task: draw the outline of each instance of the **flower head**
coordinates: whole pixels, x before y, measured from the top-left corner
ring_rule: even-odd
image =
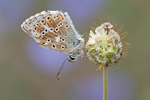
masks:
[[[87,42],[85,48],[86,46],[87,52],[87,57],[92,61],[97,63],[101,65],[105,65],[107,66],[113,63],[119,62],[118,61],[120,58],[122,54],[122,48],[123,46],[121,41],[120,36],[117,32],[113,30],[113,25],[108,22],[106,22],[102,24],[95,29],[95,33],[94,34],[91,30],[90,32],[90,36],[88,41]]]

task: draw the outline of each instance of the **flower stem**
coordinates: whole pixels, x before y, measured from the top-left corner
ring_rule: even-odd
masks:
[[[103,100],[107,100],[107,66],[103,66]]]

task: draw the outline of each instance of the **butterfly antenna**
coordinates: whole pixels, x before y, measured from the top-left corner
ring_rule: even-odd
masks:
[[[90,28],[89,30],[82,35],[81,34],[82,37],[86,35],[88,33],[90,33],[88,32],[92,29]]]
[[[82,37],[88,33],[89,32],[85,32],[82,36],[81,34]]]
[[[60,73],[62,69],[63,68],[66,61],[68,61],[68,57],[63,63],[59,70],[59,71],[56,76],[57,80],[61,79],[60,78]]]

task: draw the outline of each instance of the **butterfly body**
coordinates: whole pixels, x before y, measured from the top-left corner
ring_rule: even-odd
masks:
[[[44,11],[37,14],[25,20],[21,26],[23,30],[35,40],[40,46],[50,49],[56,50],[63,53],[67,54],[70,62],[72,62],[76,61],[80,56],[81,58],[83,54],[84,40],[82,37],[75,29],[71,19],[67,12],[63,13],[62,11],[51,11],[47,10],[49,11]]]

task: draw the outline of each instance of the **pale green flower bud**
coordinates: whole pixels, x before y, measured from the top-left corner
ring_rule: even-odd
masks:
[[[88,41],[87,42],[85,48],[86,46],[87,52],[87,57],[92,61],[98,63],[98,64],[107,66],[113,63],[119,62],[118,61],[120,58],[122,54],[122,47],[123,47],[119,34],[115,31],[113,29],[113,25],[112,25],[108,22],[104,22],[106,23],[101,24],[101,26],[99,26],[95,29],[95,33],[94,34],[91,30],[90,32],[90,36]]]

